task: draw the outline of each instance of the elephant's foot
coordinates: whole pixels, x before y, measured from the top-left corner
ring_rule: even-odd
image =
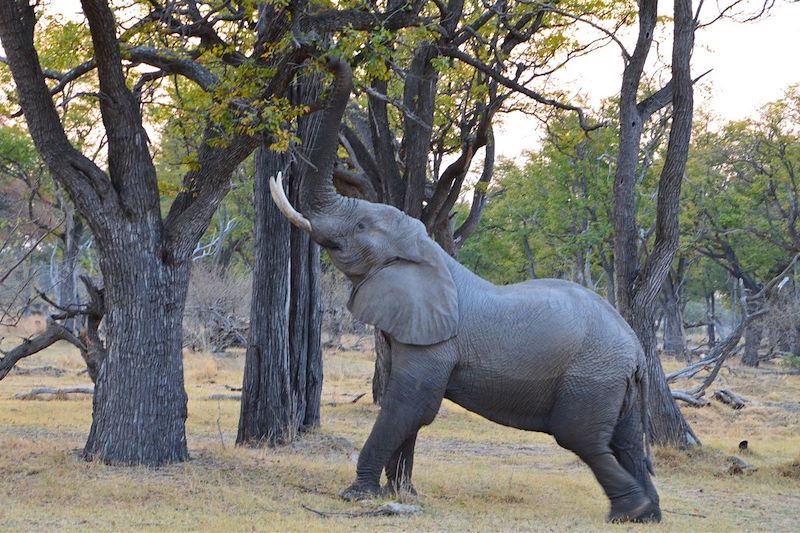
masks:
[[[659,522],[661,518],[661,513],[660,508],[647,497],[643,495],[636,496],[613,501],[610,513],[607,520],[612,523],[634,522],[638,523],[655,522]]]
[[[417,497],[417,492],[410,481],[389,480],[389,481],[382,489],[383,494],[387,497],[399,499],[409,498],[413,499]]]
[[[349,501],[359,501],[373,499],[377,498],[381,496],[381,491],[379,485],[362,483],[356,481],[338,494],[343,499]]]

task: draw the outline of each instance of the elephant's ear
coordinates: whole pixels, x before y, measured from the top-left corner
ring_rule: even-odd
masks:
[[[348,306],[353,315],[360,321],[374,325],[402,343],[418,345],[429,345],[444,341],[456,335],[459,321],[458,298],[456,286],[437,245],[423,237],[418,243],[411,258],[399,258],[371,273],[353,289]]]

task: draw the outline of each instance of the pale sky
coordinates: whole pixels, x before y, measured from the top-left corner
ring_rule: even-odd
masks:
[[[755,22],[743,23],[721,20],[697,32],[692,65],[692,76],[697,76],[708,70],[713,69],[695,88],[695,109],[708,109],[723,120],[741,119],[757,114],[759,108],[767,102],[778,99],[789,85],[800,82],[800,63],[797,58],[800,47],[800,3],[790,4],[783,0],[779,0],[769,15]],[[617,46],[612,44],[570,64],[559,74],[558,85],[564,84],[575,93],[580,93],[593,104],[619,93],[623,63]],[[508,117],[496,130],[497,155],[515,159],[520,157],[523,151],[537,147],[540,127],[536,121],[520,114]],[[632,33],[622,40],[631,52],[637,35]],[[668,62],[671,46],[661,45],[661,55],[666,54]],[[706,13],[711,13],[715,6],[707,1]],[[672,2],[662,2],[664,9],[672,10]]]

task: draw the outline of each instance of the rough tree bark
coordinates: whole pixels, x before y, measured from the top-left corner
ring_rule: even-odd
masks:
[[[79,304],[77,282],[77,264],[80,247],[80,242],[83,232],[83,224],[71,205],[64,198],[58,198],[65,216],[65,230],[60,236],[62,251],[62,256],[58,266],[58,302],[63,307]],[[77,333],[77,325],[73,318],[63,321],[63,326],[73,333]]]
[[[683,278],[685,267],[685,259],[681,258],[678,262],[678,267],[671,269],[665,280],[662,291],[663,297],[662,304],[664,316],[663,327],[663,353],[683,360],[686,356],[686,337],[681,306],[681,298]]]
[[[717,344],[716,333],[716,302],[715,293],[713,290],[705,296],[706,302],[707,335],[709,348],[713,348]]]
[[[323,375],[321,341],[320,250],[304,231],[291,227],[272,201],[268,185],[269,178],[288,168],[289,158],[260,147],[255,158],[255,261],[248,347],[246,356],[237,444],[258,445],[263,443],[269,446],[290,443],[301,430],[319,426]],[[319,114],[313,114],[301,121],[299,135],[304,144],[303,151],[308,153],[314,143],[320,119]],[[320,95],[320,80],[304,79],[292,90],[293,99],[298,102],[314,100]],[[300,205],[299,186],[306,169],[305,157],[300,157],[293,168],[289,196],[295,205]]]
[[[113,464],[141,464],[155,466],[186,460],[188,456],[184,426],[187,411],[181,352],[181,319],[188,285],[190,254],[209,223],[214,210],[227,191],[231,171],[252,151],[258,141],[246,136],[235,137],[224,148],[214,148],[203,142],[197,154],[197,165],[185,176],[184,189],[175,199],[166,218],[162,218],[158,186],[137,97],[127,84],[113,14],[107,3],[99,0],[81,1],[89,25],[101,98],[97,99],[107,139],[107,171],[100,168],[73,147],[66,136],[41,67],[34,43],[36,14],[28,2],[0,0],[0,34],[30,135],[54,179],[62,186],[95,237],[104,284],[107,354],[98,372],[93,407],[93,420],[83,455]]]
[[[310,239],[308,234],[292,225],[291,230],[291,264],[289,320],[290,326],[289,346],[293,392],[296,398],[297,424],[298,431],[319,426],[323,374],[321,340],[322,311],[321,307],[320,280],[321,275],[319,246]],[[293,180],[291,200],[298,203],[298,180]]]
[[[619,310],[639,337],[645,352],[650,385],[648,402],[651,412],[649,434],[653,443],[685,446],[699,443],[671,395],[657,354],[655,327],[655,306],[657,296],[667,275],[678,245],[678,220],[680,189],[686,163],[691,132],[693,99],[689,65],[693,43],[694,22],[690,0],[674,0],[674,36],[672,58],[672,79],[669,84],[640,103],[638,96],[644,66],[650,49],[657,20],[657,0],[640,0],[639,5],[639,33],[634,51],[628,58],[624,71],[620,99],[620,142],[614,189],[614,241],[616,301]],[[657,201],[656,236],[652,251],[644,263],[640,265],[636,216],[636,175],[643,124],[652,114],[671,101],[673,112],[667,154],[659,182]]]
[[[187,414],[187,397],[183,387],[182,342],[182,318],[189,276],[189,261],[172,264],[162,262],[160,241],[156,236],[161,229],[154,219],[151,224],[142,224],[103,236],[103,242],[109,236],[113,242],[104,242],[100,260],[105,282],[107,351],[108,355],[98,374],[93,403],[93,421],[83,454],[117,464],[136,464],[155,465],[185,461],[188,457],[184,425]]]
[[[760,320],[754,320],[747,325],[744,334],[745,343],[741,361],[745,366],[758,367],[760,362],[759,353],[764,331],[764,326]]]
[[[259,148],[255,156],[254,195],[255,212],[253,289],[248,344],[246,354],[237,444],[257,445],[263,442],[269,445],[291,442],[296,432],[294,416],[294,399],[290,377],[288,308],[290,293],[290,225],[272,201],[268,185],[268,179],[284,169],[286,160],[284,156]]]

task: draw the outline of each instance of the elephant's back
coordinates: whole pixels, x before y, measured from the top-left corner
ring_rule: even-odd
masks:
[[[506,351],[512,367],[531,365],[551,373],[569,373],[576,364],[582,373],[589,367],[600,367],[615,359],[621,371],[625,373],[638,364],[641,349],[634,333],[627,323],[607,301],[592,291],[572,282],[555,279],[538,279],[512,285],[487,287],[468,304],[462,324],[473,346],[480,346],[479,352]],[[628,359],[630,364],[619,365],[619,358]]]

